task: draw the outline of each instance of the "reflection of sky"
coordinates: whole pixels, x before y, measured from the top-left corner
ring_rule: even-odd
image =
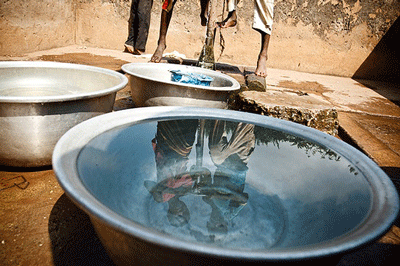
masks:
[[[97,151],[91,155],[96,157],[96,159],[103,169],[107,171],[109,170],[117,175],[135,176],[139,173],[148,175],[150,179],[156,178],[155,164],[151,141],[155,135],[157,122],[152,123],[146,123],[124,128],[120,130],[112,130],[104,133],[90,142],[84,150],[90,147],[92,147]]]
[[[337,195],[342,195],[341,200],[346,200],[347,196],[355,189],[364,190],[368,188],[367,182],[364,181],[365,186],[360,186],[360,179],[365,179],[360,172],[358,175],[351,174],[348,166],[350,163],[343,157],[338,161],[321,158],[321,154],[317,153],[308,157],[305,150],[296,147],[287,142],[280,142],[279,148],[271,144],[256,146],[248,165],[249,169],[247,176],[247,181],[255,187],[268,193],[278,194],[283,198],[294,198],[304,201],[319,201],[330,196]]]

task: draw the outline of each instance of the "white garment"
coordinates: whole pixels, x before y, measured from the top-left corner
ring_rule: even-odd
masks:
[[[261,31],[269,35],[271,35],[273,21],[274,9],[274,0],[254,0],[254,15],[252,28]],[[240,0],[227,0],[227,8],[228,12],[232,12],[232,11],[236,10],[237,4]]]

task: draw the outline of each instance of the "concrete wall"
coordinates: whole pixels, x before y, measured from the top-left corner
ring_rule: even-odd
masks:
[[[360,68],[389,29],[400,15],[400,1],[395,0],[275,0],[275,17],[269,52],[269,67],[297,70],[306,72],[348,76],[353,76]],[[0,55],[20,55],[29,52],[74,44],[113,49],[123,49],[123,44],[127,36],[130,4],[130,0],[0,0]],[[238,5],[238,24],[235,28],[225,29],[221,33],[225,42],[223,54],[219,56],[221,51],[220,38],[216,39],[215,52],[219,62],[255,66],[260,46],[260,35],[250,27],[253,19],[253,0],[241,0]],[[196,60],[204,40],[205,28],[200,25],[200,0],[177,0],[167,39],[167,52],[176,51]],[[160,20],[161,0],[153,3],[151,25],[146,52],[151,54],[156,46]],[[223,0],[219,2],[221,13]]]
[[[27,0],[0,0],[0,55],[23,55],[24,53],[52,48],[65,46],[75,44],[75,28],[76,23],[75,6],[76,0],[43,0],[39,1]]]
[[[128,32],[128,24],[131,0],[74,0],[77,2],[76,7],[76,44],[80,45],[114,49],[122,49]]]
[[[272,50],[276,51],[270,54],[281,58],[275,62],[277,67],[283,67],[289,62],[290,68],[309,72],[322,73],[345,76],[351,76],[361,65],[399,16],[400,12],[400,1],[394,0],[317,0],[276,0],[275,24]],[[284,51],[293,51],[288,53]]]

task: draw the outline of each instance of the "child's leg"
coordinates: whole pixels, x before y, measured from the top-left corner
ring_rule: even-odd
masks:
[[[261,35],[261,47],[257,62],[257,66],[256,69],[255,74],[262,77],[267,77],[267,68],[266,64],[268,57],[268,49],[272,27],[273,21],[273,16],[274,0],[254,0],[254,14],[253,29],[257,30]]]
[[[172,15],[173,8],[175,3],[175,0],[165,0],[163,6],[161,16],[160,30],[159,34],[158,45],[150,61],[153,62],[158,63],[161,61],[163,53],[166,48],[166,37],[168,29]]]
[[[267,71],[268,49],[270,37],[270,35],[266,33],[262,32],[260,32],[261,36],[261,47],[257,62],[257,66],[255,72],[255,74],[262,77],[266,77],[267,75]]]
[[[200,0],[201,8],[200,19],[201,17],[201,24],[202,26],[206,26],[207,25],[208,17],[208,10],[209,0]]]

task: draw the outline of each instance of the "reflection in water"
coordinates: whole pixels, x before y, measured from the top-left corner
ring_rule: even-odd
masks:
[[[217,246],[237,249],[256,250],[270,248],[292,247],[323,242],[344,234],[361,224],[371,208],[371,189],[366,179],[358,167],[336,152],[309,140],[284,132],[265,127],[230,121],[189,119],[177,120],[152,121],[130,125],[106,132],[91,140],[80,153],[78,163],[79,172],[86,187],[108,207],[117,213],[142,225],[187,241],[207,243]]]
[[[255,142],[254,125],[238,123],[233,131],[232,136],[228,139],[226,128],[226,122],[216,120],[212,126],[212,130],[209,136],[209,151],[211,159],[216,167],[213,175],[209,169],[202,165],[202,161],[204,141],[204,120],[175,120],[158,122],[156,137],[152,142],[155,155],[158,183],[147,180],[144,183],[156,202],[168,202],[168,220],[172,226],[183,226],[189,222],[190,214],[188,207],[180,198],[188,194],[200,195],[203,201],[211,207],[211,213],[207,225],[208,232],[227,233],[228,229],[228,222],[235,218],[248,201],[248,194],[243,192],[244,191],[248,159],[254,149]],[[193,146],[196,131],[199,126],[196,148],[196,164],[191,166],[188,172],[188,158]]]
[[[247,203],[248,198],[248,194],[243,192],[244,191],[246,176],[248,170],[247,165],[248,160],[254,149],[255,142],[254,125],[241,123],[237,123],[233,131],[232,136],[228,139],[226,128],[226,122],[216,120],[209,138],[209,146],[211,159],[217,168],[214,174],[213,183],[209,182],[198,190],[206,192],[203,200],[211,206],[212,210],[210,220],[207,224],[207,228],[212,232],[216,231],[226,233],[227,231],[227,220],[229,221],[236,217]]]
[[[158,123],[156,136],[152,141],[153,148],[155,155],[158,183],[146,180],[144,184],[153,196],[155,202],[168,202],[168,219],[173,226],[180,226],[186,224],[190,218],[190,214],[186,204],[179,199],[193,190],[194,181],[188,170],[189,155],[192,149],[198,124],[198,120],[175,120],[173,121],[164,121]]]
[[[316,206],[294,199],[281,199],[275,195],[267,193],[268,185],[259,190],[253,181],[273,182],[266,177],[276,170],[260,165],[256,167],[264,170],[261,178],[252,176],[249,185],[245,188],[248,171],[248,163],[256,148],[265,152],[265,147],[271,144],[279,149],[288,146],[304,151],[308,160],[315,160],[316,156],[329,161],[340,162],[342,158],[334,151],[305,139],[271,129],[244,123],[231,122],[220,120],[193,120],[158,121],[157,131],[152,143],[156,163],[157,181],[145,180],[144,185],[156,204],[163,204],[166,208],[148,205],[150,216],[150,224],[163,232],[180,236],[189,240],[193,237],[198,241],[217,245],[243,248],[242,244],[251,249],[268,248],[290,241],[296,245],[300,245],[305,241],[313,243],[335,235],[344,233],[360,222],[359,218],[347,213],[349,209],[334,197],[327,195],[323,196],[324,200],[316,202]],[[325,227],[332,221],[329,214],[335,212],[338,217],[342,211],[352,220],[340,228],[323,234],[307,229],[309,233],[296,234],[292,230],[305,230],[308,225]],[[349,174],[358,175],[353,166],[347,165]],[[368,199],[364,205],[356,213],[364,213],[368,207]],[[298,222],[288,228],[288,220]],[[309,179],[316,178],[317,169]],[[203,152],[208,144],[208,155]],[[324,209],[328,206],[330,210],[327,215]],[[166,215],[168,225],[162,222]],[[317,166],[310,162],[311,169]],[[194,146],[196,154],[191,154]],[[361,192],[355,191],[355,197]],[[296,190],[296,186],[291,185],[292,189]],[[263,158],[258,158],[254,161],[263,160]],[[289,214],[287,209],[293,209]],[[278,171],[285,172],[284,168]],[[307,213],[306,217],[301,213]]]
[[[265,145],[272,144],[279,148],[281,143],[288,143],[293,146],[304,151],[307,155],[307,157],[315,156],[319,154],[321,157],[321,159],[326,159],[338,161],[342,158],[332,150],[318,144],[297,136],[266,128],[257,126],[255,130],[257,138],[256,141],[257,145]]]

